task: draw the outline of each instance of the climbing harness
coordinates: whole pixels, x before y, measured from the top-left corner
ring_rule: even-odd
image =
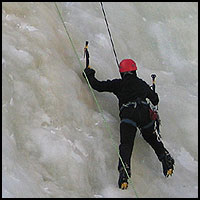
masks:
[[[126,104],[122,104],[122,105],[120,109],[120,113],[125,107],[134,106],[135,109],[139,103],[141,104],[148,105],[146,106],[150,105],[145,101],[140,100],[142,101],[138,102],[138,101],[133,102],[129,102]]]
[[[85,77],[87,83],[89,87],[95,102],[100,113],[103,119],[104,125],[108,132],[113,145],[115,149],[118,154],[118,156],[121,162],[123,167],[125,170],[129,178],[130,178],[127,171],[124,163],[121,157],[119,152],[118,145],[116,145],[113,138],[112,137],[110,126],[108,124],[104,116],[103,111],[96,97],[92,88],[86,75],[84,71],[83,72],[83,73]],[[61,14],[56,2],[54,2],[56,8],[59,16],[61,20],[68,37],[68,38],[70,42],[77,59],[79,63],[81,69],[83,70],[83,66],[78,55],[74,45],[71,37],[67,29]],[[89,57],[89,53],[87,49],[88,49],[88,43],[86,40],[86,45],[84,49],[84,54],[88,59],[86,62],[86,66],[89,67]],[[132,187],[137,198],[138,198],[138,196],[133,184],[131,180],[130,181]],[[117,57],[116,60],[117,62]]]
[[[141,131],[142,130],[146,129],[150,127],[155,123],[156,119],[156,115],[155,114],[149,114],[153,116],[153,118],[150,117],[151,120],[152,121],[147,124],[143,126],[137,125],[138,124],[134,121],[130,119],[127,119],[125,118],[121,120],[121,123],[126,123],[130,124],[136,128],[138,127]],[[151,113],[153,113],[153,112],[150,107],[149,105],[150,104],[145,101],[143,101],[138,98],[138,100],[134,102],[128,102],[127,104],[123,104],[120,109],[120,113],[122,112],[124,108],[132,107],[134,109],[139,105],[144,105],[148,107],[149,109],[149,113],[151,110]]]

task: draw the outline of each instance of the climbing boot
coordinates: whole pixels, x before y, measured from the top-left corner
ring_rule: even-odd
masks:
[[[124,189],[123,190],[128,188],[128,178],[127,174],[128,173],[129,177],[131,176],[130,169],[129,167],[126,167],[126,170],[122,167],[123,168],[120,168],[119,172],[119,176],[118,185],[120,189]],[[127,172],[126,174],[126,171],[128,171]]]
[[[158,159],[161,161],[163,169],[163,173],[165,177],[168,177],[169,175],[172,176],[174,170],[174,166],[175,162],[174,160],[169,153],[169,152],[166,151],[164,155],[163,155]]]

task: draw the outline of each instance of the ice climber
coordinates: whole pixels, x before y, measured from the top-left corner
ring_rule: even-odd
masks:
[[[139,128],[144,139],[151,146],[155,152],[159,160],[162,164],[164,176],[169,177],[167,176],[172,175],[174,168],[174,160],[171,156],[161,140],[158,140],[157,136],[155,133],[155,127],[154,129],[155,122],[150,116],[150,107],[147,102],[146,98],[148,98],[154,106],[158,104],[159,100],[158,94],[152,90],[150,86],[144,81],[138,77],[136,72],[137,68],[136,63],[131,59],[125,59],[120,62],[119,71],[122,79],[116,79],[104,81],[100,81],[95,78],[95,70],[91,68],[86,67],[84,71],[93,89],[99,92],[110,92],[117,96],[119,103],[119,116],[121,120],[120,125],[120,139],[119,152],[123,162],[126,169],[125,171],[122,163],[119,158],[118,167],[119,175],[118,184],[119,188],[124,189],[128,188],[128,178],[131,177],[131,157],[135,138],[136,134],[137,128]]]

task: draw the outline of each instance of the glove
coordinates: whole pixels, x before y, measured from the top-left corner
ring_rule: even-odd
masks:
[[[85,77],[85,75],[86,73],[87,78],[89,76],[94,76],[95,72],[95,70],[88,67],[84,69],[84,71],[85,73],[84,75],[84,72],[83,74],[84,79]]]

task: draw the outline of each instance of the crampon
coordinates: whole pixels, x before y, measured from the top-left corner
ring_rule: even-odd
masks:
[[[166,152],[166,153],[161,160],[163,169],[163,173],[165,177],[168,177],[173,175],[174,170],[174,166],[175,162],[174,160],[168,152]]]
[[[123,190],[128,188],[128,177],[125,170],[122,168],[119,170],[119,177],[118,184],[119,188]],[[128,174],[130,177],[130,171],[131,170],[127,169]]]

